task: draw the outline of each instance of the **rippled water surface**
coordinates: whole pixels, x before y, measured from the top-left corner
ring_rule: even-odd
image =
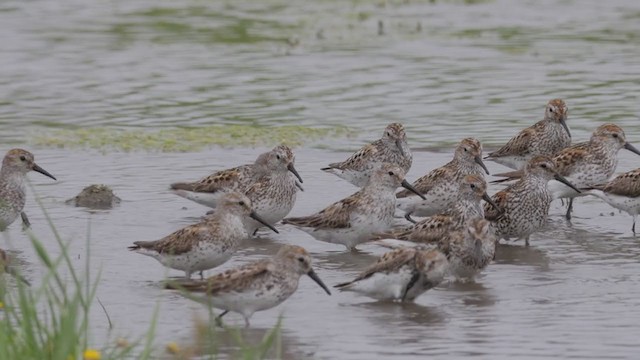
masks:
[[[307,138],[296,148],[297,166],[306,183],[292,214],[309,214],[355,191],[350,184],[317,170],[378,136],[389,121],[402,121],[408,129],[410,144],[416,151],[410,181],[451,159],[451,146],[465,136],[476,136],[491,148],[542,117],[545,102],[554,97],[564,97],[570,109],[569,122],[575,140],[583,140],[598,125],[606,121],[624,126],[629,141],[640,147],[637,92],[640,79],[640,3],[633,1],[362,1],[113,1],[49,0],[0,2],[0,138],[5,150],[18,144],[33,150],[39,164],[60,179],[54,183],[36,173],[29,176],[63,237],[71,241],[79,268],[83,265],[88,227],[90,232],[93,271],[103,270],[98,295],[114,322],[116,335],[135,337],[144,333],[159,302],[158,345],[171,341],[188,342],[193,332],[193,316],[207,316],[205,308],[159,286],[167,272],[156,261],[125,250],[132,241],[156,239],[197,220],[206,209],[169,193],[166,186],[173,181],[195,179],[219,169],[253,161],[266,147],[199,148],[183,153],[162,153],[163,146],[135,150],[143,135],[224,124],[258,127],[300,126],[305,129],[348,128],[334,136]],[[640,347],[640,240],[631,235],[631,218],[592,198],[578,199],[573,223],[565,222],[561,205],[553,203],[548,228],[533,236],[530,249],[519,244],[500,246],[495,263],[473,284],[444,284],[409,305],[382,304],[344,292],[328,297],[310,279],[303,278],[298,292],[279,308],[255,314],[245,336],[257,340],[283,316],[282,345],[285,358],[351,359],[474,356],[485,358],[636,358]],[[383,252],[369,245],[356,254],[346,253],[342,247],[315,241],[304,233],[280,225],[281,235],[266,234],[250,242],[224,268],[274,253],[280,244],[297,243],[311,251],[319,275],[330,285],[349,279]],[[111,185],[124,202],[113,210],[92,212],[63,204],[91,182]],[[28,277],[36,282],[42,272],[26,236],[15,223],[0,246],[10,242]],[[26,206],[35,231],[52,251],[57,247],[32,196]],[[94,308],[95,343],[103,342],[107,326],[102,310]],[[126,147],[106,135],[121,129],[140,135]],[[623,150],[618,172],[639,167],[640,158]],[[99,129],[105,141],[73,141],[90,129]],[[53,139],[65,135],[70,143],[61,150]],[[244,323],[236,314],[226,318],[233,326]],[[488,164],[492,173],[506,170],[495,164]]]

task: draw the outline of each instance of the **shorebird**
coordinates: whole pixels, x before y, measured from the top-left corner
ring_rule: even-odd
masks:
[[[359,191],[342,200],[335,203],[315,214],[309,216],[285,218],[281,223],[293,225],[309,234],[318,240],[343,245],[353,251],[357,245],[370,239],[373,234],[388,230],[392,225],[396,199],[395,192],[399,186],[415,190],[404,178],[405,173],[401,168],[390,164],[383,164],[374,174],[368,184]]]
[[[287,300],[297,289],[300,277],[306,274],[312,279],[330,295],[330,291],[311,267],[311,257],[305,249],[298,246],[284,245],[274,257],[266,259],[255,261],[210,277],[204,280],[182,284],[168,284],[169,288],[186,290],[190,292],[204,293],[206,295],[201,300],[214,307],[224,311],[217,318],[218,323],[221,324],[221,318],[229,312],[235,312],[243,315],[247,328],[250,324],[249,320],[255,312],[272,308]]]
[[[457,198],[452,208],[440,214],[430,216],[408,227],[397,228],[385,233],[376,234],[376,239],[383,239],[388,238],[412,241],[419,243],[427,243],[437,241],[451,232],[462,229],[470,220],[478,218],[484,218],[484,211],[481,201],[484,200],[498,211],[501,211],[486,192],[487,186],[485,181],[482,177],[474,175],[466,175],[460,184]]]
[[[446,256],[436,249],[430,249],[419,247],[402,247],[386,253],[373,264],[360,273],[354,280],[333,286],[342,291],[353,291],[382,301],[412,301],[421,294],[441,283],[448,268]]]
[[[614,173],[618,163],[618,152],[623,148],[640,155],[640,151],[626,141],[625,133],[620,127],[614,124],[605,124],[600,126],[593,132],[590,141],[577,144],[561,151],[553,157],[558,173],[578,188],[585,188],[607,182]],[[561,198],[569,198],[569,204],[566,214],[566,219],[571,219],[571,214],[573,207],[573,199],[581,195],[573,189],[555,181],[551,181],[548,185],[554,199]],[[504,176],[505,179],[494,181],[494,183],[507,181],[515,179],[522,175],[521,171],[502,173],[494,176]]]
[[[55,177],[35,163],[33,154],[23,149],[11,149],[4,157],[0,171],[0,231],[3,231],[16,220],[18,216],[21,216],[26,226],[29,226],[28,218],[23,210],[26,200],[26,174],[31,171],[35,171],[40,173],[55,180]]]
[[[396,194],[398,208],[404,211],[407,218],[413,215],[422,217],[437,214],[451,208],[456,200],[460,182],[467,175],[474,175],[484,177],[483,172],[490,174],[482,160],[482,145],[476,138],[464,138],[456,148],[453,160],[443,166],[433,170],[415,181],[412,186],[426,197],[426,201],[407,190],[402,190]]]
[[[566,123],[567,115],[567,107],[564,101],[560,99],[554,99],[549,101],[545,109],[544,119],[525,129],[512,138],[502,147],[498,150],[491,153],[485,158],[513,169],[522,169],[530,159],[537,155],[552,155],[561,150],[571,145],[571,136],[570,131]]]
[[[244,165],[216,172],[195,182],[185,183],[174,183],[169,186],[175,194],[205,206],[216,208],[218,199],[226,193],[232,191],[245,192],[250,186],[263,177],[268,176],[279,170],[289,171],[302,183],[302,179],[295,168],[293,153],[289,147],[285,145],[279,145],[270,151],[260,155],[253,164]]]
[[[552,195],[547,185],[550,180],[554,179],[567,185],[579,193],[580,191],[569,181],[559,174],[555,163],[549,156],[535,156],[525,167],[523,177],[517,182],[494,195],[492,199],[501,212],[485,205],[485,218],[493,222],[496,230],[497,237],[508,239],[514,236],[525,240],[525,244],[529,247],[529,238],[531,234],[539,230],[546,222],[551,201],[553,200]]]
[[[241,240],[248,236],[243,221],[244,217],[250,217],[268,227],[278,234],[278,231],[255,213],[251,207],[251,201],[245,196],[237,192],[232,192],[226,194],[218,200],[218,206],[215,212],[199,223],[188,226],[156,241],[137,241],[128,249],[152,257],[165,266],[185,272],[185,278],[190,279],[192,273],[198,271],[203,278],[203,271],[217,267],[227,261],[237,249]]]
[[[399,123],[391,123],[386,128],[381,139],[375,141],[363,147],[346,160],[342,162],[330,164],[321,170],[331,173],[359,187],[363,187],[368,183],[370,178],[379,167],[384,163],[389,163],[397,165],[402,169],[404,173],[408,172],[412,163],[412,154],[407,143],[405,131],[403,125]]]
[[[589,188],[584,189],[586,194],[590,194],[598,197],[613,207],[626,212],[633,217],[632,233],[636,234],[635,228],[637,216],[640,212],[640,168],[619,175],[610,181],[604,184],[594,185]]]
[[[437,238],[433,238],[426,244],[431,244],[446,255],[449,265],[448,273],[457,279],[462,281],[471,280],[486,267],[495,257],[497,239],[489,221],[479,218],[474,218],[467,223],[465,227],[460,230],[448,232]],[[424,246],[425,242],[414,242],[415,239],[406,240],[386,239],[374,241],[374,244],[390,248],[394,248]]]

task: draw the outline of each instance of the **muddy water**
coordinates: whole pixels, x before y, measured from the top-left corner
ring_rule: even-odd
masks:
[[[637,354],[640,313],[640,247],[630,232],[631,218],[594,199],[585,198],[578,201],[572,224],[565,222],[560,204],[553,207],[548,228],[532,237],[532,247],[526,248],[519,243],[500,246],[496,261],[472,284],[444,284],[407,305],[378,303],[353,294],[335,292],[330,298],[309,279],[303,278],[297,293],[281,306],[255,315],[245,335],[249,341],[256,341],[283,316],[282,346],[285,358],[356,359],[379,357],[407,358],[429,355],[476,356],[486,358],[568,357],[587,358],[632,358]],[[54,184],[37,174],[30,176],[63,237],[72,242],[72,253],[78,267],[83,267],[88,225],[91,232],[92,272],[103,271],[98,296],[108,310],[115,327],[113,334],[135,338],[147,330],[156,305],[160,306],[157,333],[159,346],[173,340],[189,344],[193,333],[194,317],[207,318],[205,307],[159,287],[164,276],[180,276],[181,272],[167,271],[153,259],[129,252],[126,248],[134,240],[159,238],[196,220],[207,209],[169,193],[166,189],[170,181],[197,178],[209,169],[225,167],[237,162],[250,162],[258,150],[215,150],[199,153],[177,154],[106,154],[43,150],[39,152],[39,162],[62,180]],[[281,244],[299,244],[312,253],[319,276],[329,285],[348,280],[383,252],[374,246],[363,246],[358,254],[346,253],[343,247],[316,241],[305,233],[280,225],[281,235],[263,233],[258,240],[247,241],[240,252],[224,268],[275,253]],[[345,153],[300,148],[297,153],[297,166],[305,181],[305,192],[301,193],[292,214],[307,214],[351,193],[354,188],[335,177],[318,170],[323,164],[346,157]],[[93,212],[65,205],[64,201],[96,178],[111,185],[124,202],[113,210]],[[18,226],[12,226],[9,233],[27,276],[37,281],[39,270],[32,252]],[[447,161],[451,153],[418,152],[409,178],[414,179],[423,172]],[[49,249],[57,252],[40,209],[31,200],[27,207],[36,234],[40,234]],[[98,344],[105,338],[107,323],[100,309],[93,310],[94,339]],[[621,170],[637,166],[638,158],[629,153],[621,153]],[[222,352],[234,354],[233,341],[221,334]],[[243,318],[232,314],[226,317],[228,324],[242,326]],[[499,165],[489,164],[490,171],[500,170]],[[80,164],[95,164],[78,171]]]
[[[412,148],[441,148],[442,152],[416,152],[411,180],[450,159],[450,145],[469,135],[477,136],[487,147],[504,141],[518,130],[541,117],[544,103],[555,96],[565,98],[570,108],[569,124],[576,140],[585,140],[594,127],[608,120],[623,126],[631,143],[640,144],[637,85],[640,81],[640,4],[636,1],[450,1],[310,2],[268,1],[108,1],[54,0],[50,1],[5,1],[0,4],[0,135],[4,151],[15,144],[33,149],[40,164],[60,179],[55,183],[37,174],[29,175],[62,236],[71,242],[78,267],[83,265],[88,230],[90,234],[93,274],[103,270],[98,294],[115,324],[114,336],[138,337],[146,331],[157,303],[160,307],[157,333],[159,346],[169,341],[189,342],[194,316],[207,316],[203,307],[158,287],[161,278],[180,274],[166,271],[153,260],[125,250],[132,241],[159,238],[198,219],[206,209],[168,193],[167,186],[171,181],[196,179],[210,171],[252,161],[262,148],[211,149],[186,153],[112,152],[109,147],[124,147],[107,139],[56,150],[32,139],[44,134],[55,140],[60,129],[73,141],[84,128],[142,132],[224,124],[255,126],[299,125],[310,129],[348,125],[351,134],[307,142],[296,150],[299,170],[306,181],[293,215],[309,214],[354,191],[349,184],[317,170],[378,135],[391,119],[406,124]],[[246,336],[256,341],[283,316],[282,346],[286,358],[346,359],[430,356],[624,358],[637,358],[640,315],[640,246],[630,232],[631,219],[595,199],[578,199],[572,224],[564,221],[559,203],[553,207],[548,229],[532,237],[532,247],[501,246],[496,260],[474,284],[444,284],[411,305],[381,304],[350,294],[325,295],[314,283],[304,278],[297,293],[281,307],[255,315]],[[300,244],[312,252],[318,273],[328,285],[349,279],[382,252],[368,245],[355,255],[284,226],[279,235],[264,233],[223,268],[274,253],[282,243]],[[90,183],[107,183],[124,201],[114,210],[91,212],[63,204]],[[12,244],[27,276],[37,283],[41,270],[24,234],[15,223],[0,246]],[[35,231],[53,252],[57,250],[40,210],[31,197],[26,207]],[[98,307],[93,312],[95,344],[104,342],[108,324]],[[639,159],[623,151],[619,172],[638,167]],[[241,326],[242,319],[231,314],[226,321]],[[223,352],[233,354],[233,347],[221,339]],[[492,172],[505,169],[489,164]]]

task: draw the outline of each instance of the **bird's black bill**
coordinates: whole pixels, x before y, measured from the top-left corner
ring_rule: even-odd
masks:
[[[294,174],[301,184],[303,181],[301,177],[295,168],[292,162],[287,165],[287,168],[290,172]]]
[[[486,192],[485,192],[482,197],[482,199],[488,203],[495,209],[499,212],[502,213],[503,211],[489,196]]]
[[[629,143],[625,143],[624,148],[636,154],[640,155],[640,150],[639,150]]]
[[[407,213],[405,213],[404,218],[408,221],[414,224],[418,223],[415,221],[417,220],[415,220],[411,217],[411,213],[409,212]]]
[[[248,215],[251,217],[251,218],[259,222],[270,229],[276,233],[279,233],[277,229],[271,225],[269,224],[263,219],[259,216],[253,211]]]
[[[57,180],[55,177],[45,170],[36,164],[34,162],[32,169],[32,170],[40,173],[44,175],[53,179],[53,180]]]
[[[395,142],[395,143],[399,150],[402,156],[406,156],[406,155],[403,148],[402,144],[402,140],[401,139],[397,139]]]
[[[474,161],[478,164],[483,168],[487,175],[490,175],[490,172],[489,172],[480,155],[476,155],[478,156],[475,156]]]
[[[326,286],[318,276],[312,268],[307,274],[310,278],[314,280],[319,286],[323,288],[328,295],[331,295],[331,293],[327,286]]]
[[[566,123],[565,119],[563,117],[560,121],[560,123],[563,127],[567,133],[570,138],[571,138],[571,134],[567,124]]]
[[[405,180],[404,180],[401,182],[401,186],[405,188],[414,193],[424,200],[426,200],[426,197],[420,193],[410,184]]]
[[[554,179],[568,186],[574,190],[579,193],[581,193],[582,192],[565,178],[562,176],[558,174],[556,174],[555,176],[554,174]]]

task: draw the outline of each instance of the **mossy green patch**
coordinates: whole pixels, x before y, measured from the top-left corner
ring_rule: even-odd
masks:
[[[111,150],[128,152],[141,150],[146,151],[177,152],[197,151],[207,147],[216,146],[230,147],[265,146],[284,144],[295,146],[315,141],[332,136],[347,136],[351,131],[346,127],[312,128],[292,125],[280,126],[221,125],[217,126],[178,128],[170,128],[154,131],[139,129],[130,130],[111,128],[83,128],[59,129],[40,134],[36,134],[32,137],[34,145],[62,148],[90,148],[106,151]]]
[[[502,40],[510,40],[516,37],[521,37],[525,36],[529,33],[530,29],[521,27],[497,27],[493,28],[470,28],[461,30],[453,33],[453,36],[464,38],[477,38],[485,35],[489,35],[496,36]]]

